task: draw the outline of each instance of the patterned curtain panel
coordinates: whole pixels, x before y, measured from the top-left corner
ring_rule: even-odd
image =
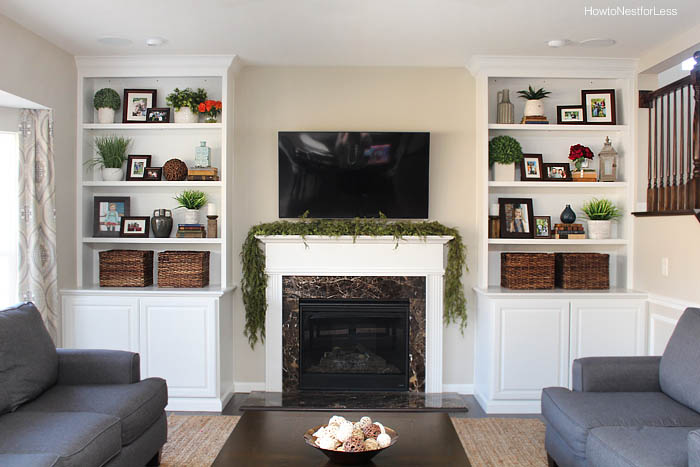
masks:
[[[19,229],[18,288],[21,300],[34,302],[41,313],[48,330],[56,343],[60,325],[57,282],[56,249],[56,231],[53,128],[53,114],[51,110],[22,109],[21,114],[20,135],[19,186],[20,218]]]

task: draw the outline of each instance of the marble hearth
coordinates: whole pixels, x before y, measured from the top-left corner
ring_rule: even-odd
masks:
[[[268,279],[265,347],[266,353],[266,392],[292,391],[298,383],[295,373],[298,362],[298,304],[300,299],[321,298],[408,300],[410,304],[409,352],[412,356],[409,372],[411,390],[432,393],[442,393],[443,280],[445,261],[444,248],[451,236],[407,237],[398,242],[392,237],[361,237],[285,236],[262,236],[258,238],[264,244]]]

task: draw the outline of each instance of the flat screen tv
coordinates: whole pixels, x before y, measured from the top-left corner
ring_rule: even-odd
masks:
[[[308,211],[308,216],[314,218],[333,218],[378,217],[380,212],[389,218],[404,219],[428,219],[429,167],[429,146],[430,134],[426,132],[278,132],[279,161],[279,218],[293,218],[301,216]]]

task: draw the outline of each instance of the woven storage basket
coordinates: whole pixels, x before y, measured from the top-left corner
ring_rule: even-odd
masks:
[[[556,263],[555,270],[556,286],[566,289],[609,289],[609,255],[596,253],[556,253]]]
[[[191,288],[201,288],[209,285],[209,265],[210,251],[163,251],[158,254],[158,287]]]
[[[154,252],[141,250],[110,250],[99,252],[99,277],[100,287],[145,287],[153,284],[153,264]]]
[[[505,288],[518,289],[553,289],[555,284],[554,275],[555,255],[552,253],[504,253],[501,253],[501,286]]]

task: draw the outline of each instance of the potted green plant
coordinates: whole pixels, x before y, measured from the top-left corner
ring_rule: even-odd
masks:
[[[184,224],[199,224],[199,210],[206,205],[208,199],[206,193],[198,190],[186,190],[174,198],[179,204],[176,209],[182,208],[186,209]]]
[[[527,90],[518,91],[519,96],[528,100],[526,101],[524,112],[524,116],[544,116],[545,114],[542,99],[546,98],[552,93],[541,88],[535,91],[530,84]]]
[[[188,87],[182,90],[175,88],[166,98],[166,103],[170,106],[174,108],[174,123],[196,123],[198,120],[198,108],[199,104],[204,102],[207,98],[207,93],[204,89],[200,88],[195,91]]]
[[[522,147],[518,141],[511,137],[506,135],[501,135],[493,138],[489,143],[489,162],[493,169],[493,177],[495,181],[515,181],[515,163],[523,161],[523,156]]]
[[[114,122],[115,111],[119,109],[121,105],[121,100],[119,94],[114,89],[108,88],[102,88],[95,93],[93,101],[93,104],[98,113],[98,122],[102,124],[109,124]]]
[[[85,165],[91,168],[101,167],[102,177],[104,181],[118,181],[123,180],[124,176],[123,166],[127,159],[127,150],[132,140],[121,136],[111,135],[106,136],[100,136],[95,138],[96,157],[87,161]]]
[[[609,239],[611,236],[611,222],[622,215],[616,206],[610,200],[594,198],[583,205],[582,210],[586,219],[587,217],[588,235],[590,239]]]

